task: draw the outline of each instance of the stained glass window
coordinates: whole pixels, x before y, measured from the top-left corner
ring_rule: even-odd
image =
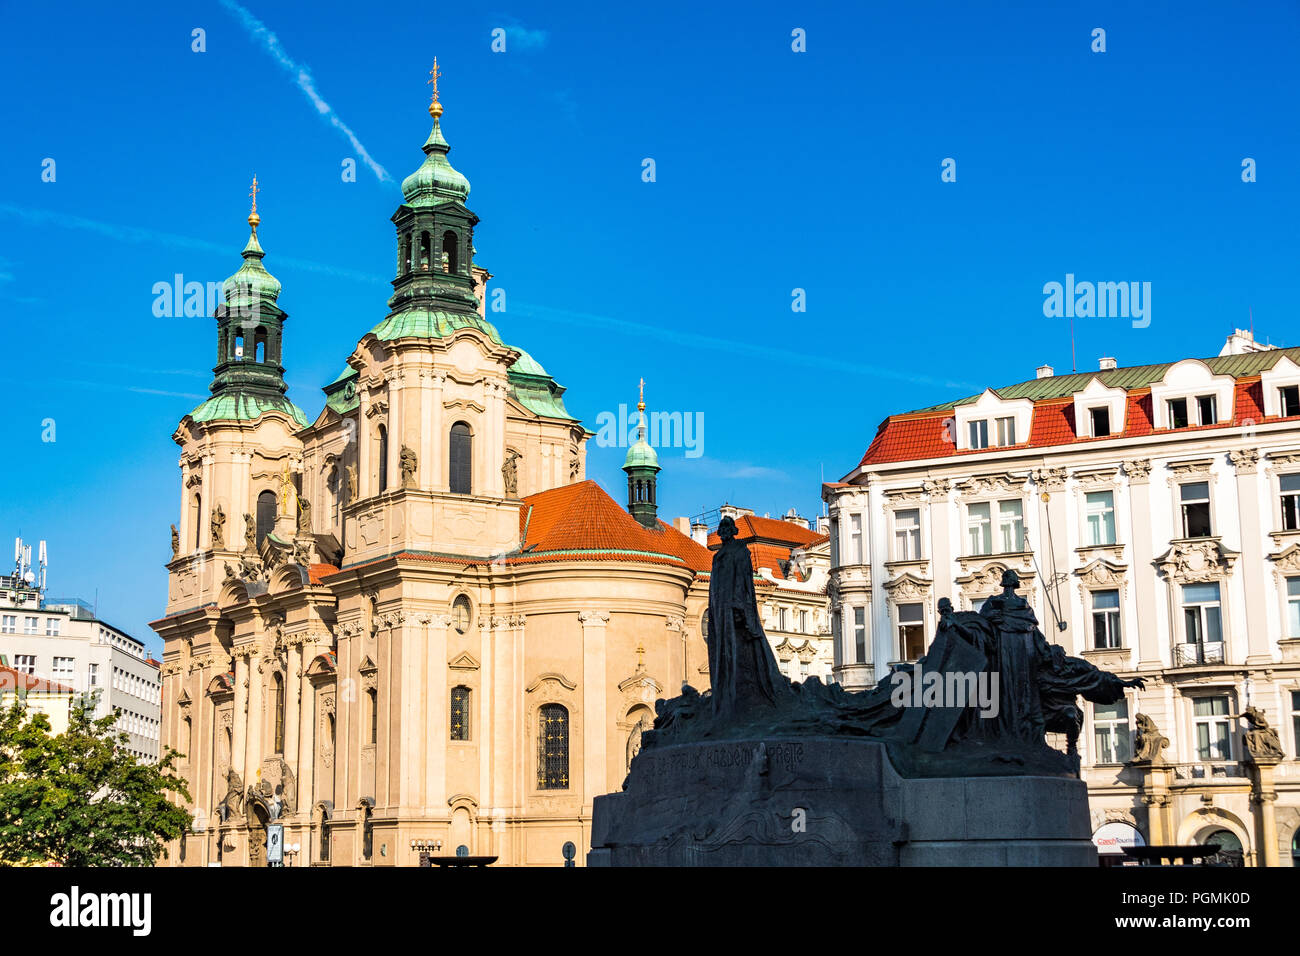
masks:
[[[452,687],[450,702],[450,739],[454,741],[470,741],[470,704],[471,692],[469,688],[462,686]]]
[[[566,708],[557,704],[547,704],[540,707],[538,751],[538,789],[567,789],[569,785],[569,716]]]

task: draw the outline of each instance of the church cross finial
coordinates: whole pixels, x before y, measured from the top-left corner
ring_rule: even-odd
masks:
[[[248,221],[254,232],[260,222],[260,217],[257,211],[257,195],[259,191],[258,183],[256,175],[254,175],[249,196],[250,194],[252,201],[250,215]]]
[[[638,410],[644,410],[645,406],[644,399],[644,389],[645,381],[642,377],[639,382],[639,393]]]
[[[438,67],[436,56],[430,74],[429,84],[432,86],[432,92],[431,101],[429,109],[430,114],[436,118],[441,115],[442,109],[439,100],[438,80],[442,74]]]

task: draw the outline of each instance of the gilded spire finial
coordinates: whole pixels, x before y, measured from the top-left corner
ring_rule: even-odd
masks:
[[[443,110],[439,100],[438,80],[442,74],[438,67],[436,58],[435,56],[428,83],[432,84],[432,95],[429,110],[430,115],[436,120],[442,114]]]
[[[257,177],[254,175],[250,192],[252,201],[251,210],[248,221],[254,233],[260,221],[260,217],[257,212],[257,194],[259,191]]]
[[[645,382],[642,377],[639,382],[639,392],[638,411],[644,411],[645,407],[644,398],[644,388]]]

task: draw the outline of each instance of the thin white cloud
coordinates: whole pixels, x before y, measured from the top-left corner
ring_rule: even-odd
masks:
[[[384,168],[373,159],[354,133],[320,95],[317,90],[309,69],[291,58],[281,45],[276,34],[248,10],[233,0],[220,0],[222,6],[232,13],[255,41],[259,42],[279,65],[292,76],[297,85],[312,103],[320,115],[346,136],[353,148],[381,182],[393,182],[392,178]]]
[[[109,223],[49,210],[27,208],[0,203],[0,217],[8,216],[38,225],[49,225],[102,235],[118,241],[140,244],[155,244],[177,248],[187,248],[228,255],[238,251],[233,244],[219,244],[211,241],[178,235],[145,228]],[[361,282],[385,284],[388,280],[382,276],[291,257],[274,255],[274,266],[320,273]]]
[[[515,18],[510,16],[501,17],[502,28],[506,30],[507,52],[511,49],[527,51],[539,50],[545,47],[549,40],[549,34],[546,30],[528,28]]]

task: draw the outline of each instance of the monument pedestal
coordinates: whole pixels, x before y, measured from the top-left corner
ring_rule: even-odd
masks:
[[[590,866],[1097,866],[1097,853],[1091,841],[1086,785],[1077,778],[1027,775],[905,778],[897,773],[881,740],[853,737],[787,737],[687,743],[647,748],[635,758],[624,791],[594,799]]]

